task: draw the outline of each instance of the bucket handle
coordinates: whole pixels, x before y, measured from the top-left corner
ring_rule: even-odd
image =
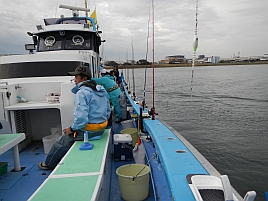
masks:
[[[145,168],[153,158],[156,158],[156,153],[153,153],[153,155],[144,166],[136,175],[137,176],[132,177],[132,181],[134,181],[138,176]]]

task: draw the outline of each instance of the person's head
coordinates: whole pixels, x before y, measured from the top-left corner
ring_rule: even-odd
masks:
[[[102,69],[100,73],[102,77],[103,76],[104,76],[108,74],[108,71],[106,69]]]
[[[114,70],[111,70],[109,74],[111,75],[109,76],[114,76]]]
[[[91,72],[87,66],[86,66],[80,65],[82,66],[78,66],[75,70],[74,72],[68,72],[69,75],[73,75],[75,76],[75,80],[74,81],[76,85],[81,82],[83,82],[87,80],[90,80],[92,76],[91,73]]]

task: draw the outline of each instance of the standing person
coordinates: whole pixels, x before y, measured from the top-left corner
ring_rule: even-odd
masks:
[[[117,84],[116,83],[112,78],[109,73],[108,73],[106,69],[103,69],[101,72],[101,76],[103,77],[97,78],[92,78],[96,83],[102,85],[107,91],[109,95],[109,98],[111,102],[115,109],[115,113],[116,113],[118,117],[118,121],[115,122],[117,123],[121,123],[122,119],[122,116],[120,108],[119,100],[118,100],[121,93],[121,91]]]
[[[110,76],[112,76],[114,81],[116,81],[115,72],[114,70],[111,70],[109,73]]]
[[[120,84],[119,81],[119,75],[118,66],[114,66],[114,75],[116,78],[116,83],[119,84]]]
[[[47,156],[45,162],[40,162],[38,165],[39,168],[45,170],[54,169],[59,162],[73,144],[76,141],[84,139],[84,131],[88,131],[88,137],[89,139],[96,136],[101,136],[106,128],[108,123],[108,119],[110,115],[110,110],[109,97],[107,91],[101,86],[96,84],[96,82],[90,80],[91,78],[91,71],[85,66],[78,66],[74,72],[69,72],[69,75],[75,75],[74,81],[76,85],[71,91],[75,94],[74,107],[74,120],[71,126],[63,129],[64,136],[63,134],[53,145]]]

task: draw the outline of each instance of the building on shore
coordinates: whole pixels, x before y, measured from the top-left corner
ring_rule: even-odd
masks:
[[[166,56],[165,59],[164,59],[159,62],[161,64],[175,64],[186,63],[186,59],[184,55],[174,55],[170,56]]]
[[[196,63],[204,64],[205,63],[219,63],[220,61],[220,56],[211,56],[207,57],[204,55],[198,55],[198,56],[195,61],[196,61]],[[192,63],[192,59],[187,59],[187,63]]]
[[[245,62],[253,62],[264,61],[268,61],[268,54],[264,54],[263,56],[255,56],[243,57],[238,56],[236,57],[226,58],[222,58],[221,57],[220,62],[225,63],[230,63]]]
[[[219,63],[220,61],[220,56],[210,56],[212,57],[208,57],[208,61],[206,62],[211,63]]]

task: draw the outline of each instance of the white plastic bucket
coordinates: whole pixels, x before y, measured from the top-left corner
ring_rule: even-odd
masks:
[[[127,201],[138,201],[143,200],[147,198],[149,193],[149,177],[150,169],[148,166],[141,164],[126,164],[128,165],[119,166],[121,167],[117,168],[116,173],[118,176],[119,185],[122,198]]]
[[[128,109],[124,108],[119,109],[121,110],[122,118],[123,120],[127,119],[127,110]]]
[[[44,153],[47,154],[48,154],[50,150],[52,147],[52,146],[56,140],[61,136],[59,135],[49,135],[47,136],[46,136],[42,138],[44,149]]]
[[[132,106],[127,106],[127,111],[131,112],[135,111],[134,110]]]
[[[120,108],[123,109],[127,109],[127,105],[126,102],[122,104],[120,104]]]
[[[50,128],[51,134],[52,135],[61,135],[62,134],[62,130],[60,125],[56,125],[58,126],[52,127]]]
[[[119,104],[122,105],[126,104],[126,99],[124,98],[119,98]]]
[[[130,120],[126,120],[121,122],[122,128],[122,129],[133,128],[135,127],[133,123],[133,121],[131,118]]]

